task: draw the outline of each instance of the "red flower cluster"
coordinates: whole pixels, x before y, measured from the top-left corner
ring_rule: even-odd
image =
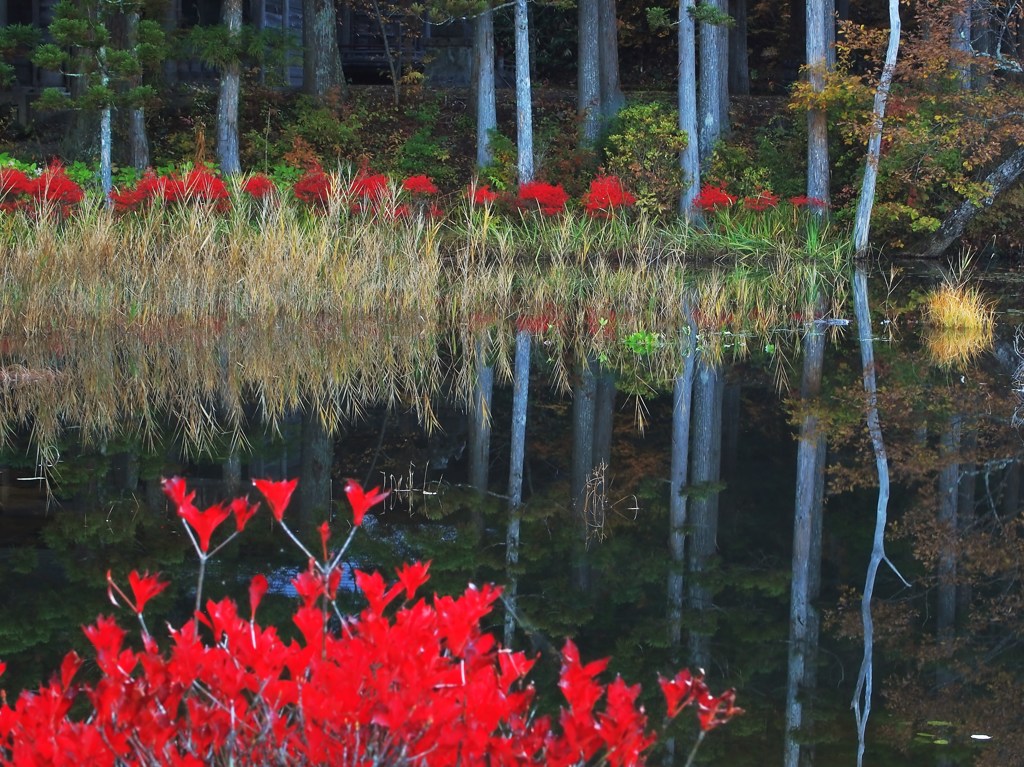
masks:
[[[309,206],[322,210],[327,207],[333,187],[332,179],[318,165],[306,171],[293,187],[293,193],[297,199]]]
[[[84,197],[84,193],[80,186],[69,178],[61,165],[55,161],[43,173],[31,182],[28,192],[34,199],[38,205],[55,205],[65,209],[80,202]]]
[[[220,211],[226,210],[230,205],[230,197],[224,181],[205,166],[201,165],[188,171],[183,180],[184,197],[192,202],[211,205]]]
[[[776,208],[781,198],[768,190],[762,190],[756,196],[744,198],[743,203],[746,209],[757,212],[762,212],[768,209]]]
[[[789,202],[795,207],[819,208],[819,210],[824,210],[830,206],[826,201],[816,197],[810,197],[802,195],[789,198]]]
[[[723,187],[707,184],[702,188],[700,193],[694,198],[693,207],[701,211],[712,211],[720,208],[732,206],[736,201],[736,197],[728,194]]]
[[[380,203],[388,194],[388,179],[386,175],[380,174],[372,174],[360,172],[351,183],[348,193],[353,197],[374,203]]]
[[[489,184],[484,184],[479,186],[470,185],[467,189],[467,194],[473,205],[485,205],[493,203],[499,198],[499,194],[491,190]]]
[[[518,204],[523,208],[539,209],[544,216],[554,216],[564,211],[569,197],[561,184],[555,185],[537,181],[533,181],[519,186]]]
[[[276,191],[276,187],[273,181],[268,177],[261,173],[256,173],[246,179],[242,186],[242,190],[253,198],[259,200],[263,200],[273,195]]]
[[[20,197],[31,193],[32,181],[24,172],[15,168],[0,168],[0,211],[11,212],[19,207]]]
[[[624,189],[619,178],[615,176],[598,176],[592,180],[588,191],[581,200],[588,215],[600,218],[611,218],[616,208],[627,208],[633,206],[636,201],[635,197]]]
[[[109,195],[116,211],[122,212],[135,211],[158,200],[168,204],[183,202],[209,205],[222,213],[230,207],[230,197],[227,187],[222,179],[205,166],[199,166],[188,171],[183,179],[175,175],[159,176],[152,170],[147,170],[134,188],[113,189]]]
[[[405,179],[402,183],[401,188],[410,193],[416,195],[432,195],[438,193],[438,188],[433,182],[431,178],[425,175],[416,175]]]

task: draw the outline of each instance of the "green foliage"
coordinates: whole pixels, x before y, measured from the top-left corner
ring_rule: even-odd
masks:
[[[661,346],[661,338],[659,334],[651,331],[637,331],[622,339],[623,345],[639,356],[648,356],[656,351]]]
[[[629,105],[620,111],[612,125],[604,147],[605,166],[609,173],[617,175],[626,187],[636,196],[638,209],[649,213],[665,215],[676,209],[683,183],[678,154],[687,146],[688,138],[678,127],[678,113],[657,102],[643,102]]]
[[[698,23],[716,26],[721,26],[729,28],[735,26],[735,20],[727,13],[719,9],[718,7],[705,2],[698,2],[689,9],[690,16]]]
[[[9,59],[20,51],[31,49],[39,44],[39,32],[33,26],[21,24],[14,24],[0,28],[0,88],[9,85],[14,79],[15,70],[5,59]]]
[[[488,184],[496,191],[505,191],[511,189],[515,184],[517,173],[517,147],[514,141],[497,130],[492,130],[488,133],[492,155],[492,162],[480,170],[480,177],[481,181]]]

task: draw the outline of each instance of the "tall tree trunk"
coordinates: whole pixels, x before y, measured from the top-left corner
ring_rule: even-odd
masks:
[[[599,135],[601,111],[600,23],[599,0],[578,0],[578,34],[577,117],[581,129],[580,146],[593,148]]]
[[[863,655],[852,705],[858,734],[857,767],[862,767],[866,743],[866,731],[871,711],[873,691],[873,659],[874,637],[872,609],[873,592],[878,569],[886,558],[884,546],[890,483],[888,462],[877,403],[877,382],[873,349],[873,336],[869,309],[867,272],[863,263],[858,263],[855,270],[853,292],[855,315],[857,324],[866,403],[866,421],[876,465],[878,492],[872,550],[867,568],[861,603],[861,614],[863,633]],[[890,0],[890,11],[897,4],[899,0]]]
[[[514,637],[517,600],[519,550],[523,476],[525,459],[525,442],[529,385],[531,339],[527,331],[519,330],[516,337],[514,371],[510,466],[508,487],[509,511],[506,540],[506,587],[504,592],[506,607],[504,627],[504,647],[511,647]]]
[[[145,125],[145,111],[140,105],[130,109],[128,117],[130,158],[133,167],[141,173],[149,166],[149,143]],[[126,36],[127,47],[134,48],[138,43],[138,27],[140,18],[138,11],[133,11],[126,14]],[[141,76],[133,85],[141,84]]]
[[[305,529],[311,529],[321,520],[328,518],[330,513],[332,496],[331,473],[333,462],[333,446],[331,438],[314,407],[308,406],[302,412],[301,433],[301,448],[300,455],[302,480],[299,484],[299,500],[303,519],[310,520]]]
[[[700,27],[700,84],[698,109],[699,113],[699,147],[701,162],[708,162],[717,142],[721,139],[727,130],[727,115],[723,117],[722,94],[725,93],[727,102],[728,32],[726,26],[701,22]],[[711,0],[706,4],[724,14],[727,10],[726,0]]]
[[[824,497],[824,475],[826,455],[826,438],[816,407],[820,394],[826,337],[822,327],[813,322],[807,324],[804,340],[804,360],[801,396],[802,415],[798,446],[792,565],[786,723],[784,761],[785,767],[798,767],[811,761],[806,756],[807,732],[806,699],[816,682],[815,668],[817,655],[820,623],[815,603],[820,587],[821,534]]]
[[[470,414],[469,455],[469,481],[471,486],[482,493],[487,491],[490,457],[491,411],[493,392],[494,369],[487,361],[487,348],[489,344],[489,338],[486,334],[475,341],[474,348],[475,368],[476,378],[473,389]]]
[[[901,23],[899,13],[899,0],[889,0],[889,16],[890,22],[889,39],[883,67],[875,94],[873,105],[873,123],[869,137],[867,155],[860,194],[856,213],[853,234],[854,249],[856,254],[861,255],[866,254],[869,242],[870,222],[875,195],[886,104],[896,64],[899,46]]]
[[[572,423],[572,453],[570,485],[572,510],[579,531],[576,546],[576,586],[582,592],[589,591],[590,581],[586,552],[591,537],[599,534],[594,499],[590,497],[590,481],[594,464],[595,404],[596,385],[592,364],[588,361],[581,364],[579,372],[579,380],[573,392]]]
[[[729,30],[729,45],[730,49],[728,73],[729,91],[735,95],[749,95],[750,87],[748,40],[747,0],[730,0],[729,5],[730,14],[734,20],[734,24]]]
[[[625,97],[621,89],[618,51],[619,47],[616,0],[598,0],[599,28],[600,102],[603,127],[616,116],[625,104]]]
[[[489,5],[474,20],[474,68],[477,74],[476,87],[476,166],[478,170],[490,165],[493,160],[493,154],[491,146],[491,132],[497,129],[495,77],[495,52],[493,11]]]
[[[518,182],[522,184],[534,180],[532,101],[528,7],[527,0],[515,0],[514,22],[515,26],[515,64],[517,127],[517,162]]]
[[[335,88],[343,99],[347,97],[347,84],[344,76],[337,39],[337,18],[334,0],[302,0],[303,6],[304,67],[303,71],[304,91],[321,99]]]
[[[828,143],[827,114],[825,109],[811,108],[807,115],[808,140],[807,153],[807,196],[823,201],[826,205],[814,206],[814,210],[823,215],[830,200],[830,169]],[[806,0],[806,73],[813,93],[820,94],[824,92],[828,67],[828,40],[827,27],[833,23],[832,18],[826,16],[825,0]]]
[[[235,58],[225,66],[221,74],[218,102],[217,137],[217,154],[221,172],[225,175],[234,175],[240,173],[238,114],[240,91],[240,62]],[[241,33],[242,15],[242,0],[224,0],[222,20],[228,31],[230,37],[237,40]]]
[[[972,6],[973,0],[960,0],[959,7],[953,15],[951,21],[950,45],[954,61],[953,68],[958,86],[961,90],[968,91],[972,89],[972,73],[971,60],[974,54],[972,47]]]
[[[704,577],[717,550],[719,499],[718,483],[720,478],[722,397],[725,383],[720,370],[698,359],[694,383],[691,460],[691,486],[696,490],[689,503],[691,534],[689,556],[689,588],[690,608],[701,615],[699,620],[702,624],[709,619],[713,595]],[[695,625],[690,631],[690,664],[705,668],[710,665],[710,640],[712,632],[706,625]]]
[[[687,144],[680,153],[680,165],[683,176],[683,190],[680,196],[680,212],[690,223],[699,220],[699,211],[694,208],[693,203],[700,190],[700,160],[697,109],[696,30],[694,19],[690,12],[695,6],[693,0],[681,0],[678,18],[678,102],[679,128],[687,135]]]

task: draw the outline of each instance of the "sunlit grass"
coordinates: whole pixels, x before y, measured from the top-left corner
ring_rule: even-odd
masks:
[[[936,364],[943,367],[955,367],[965,365],[993,344],[995,317],[994,305],[986,299],[978,286],[969,283],[970,258],[965,255],[959,263],[955,264],[941,284],[927,295],[924,306],[924,315],[927,325],[925,336],[930,355]]]

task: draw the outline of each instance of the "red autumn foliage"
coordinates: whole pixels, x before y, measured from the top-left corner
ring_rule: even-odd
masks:
[[[209,204],[217,210],[223,211],[230,207],[230,196],[224,181],[205,166],[201,165],[188,171],[183,180],[185,198],[192,202],[200,204]]]
[[[544,216],[554,216],[564,211],[569,197],[561,184],[555,185],[538,181],[533,181],[520,185],[518,201],[521,207],[532,209],[539,209]]]
[[[385,199],[388,194],[388,179],[386,175],[360,172],[353,180],[349,189],[349,194],[353,197],[369,202],[378,203]]]
[[[655,737],[638,702],[639,686],[599,680],[609,661],[583,662],[571,640],[563,646],[559,688],[566,702],[556,716],[537,716],[534,710],[535,687],[526,678],[536,660],[501,647],[481,626],[501,593],[495,586],[469,587],[459,596],[416,597],[428,577],[429,562],[403,565],[390,587],[380,573],[353,573],[369,605],[357,615],[347,617],[340,632],[325,622],[340,582],[340,569],[312,561],[292,582],[302,601],[291,616],[301,638],[284,643],[275,628],[258,625],[255,614],[269,586],[265,576],[255,576],[249,585],[250,615],[244,619],[232,599],[211,600],[184,625],[169,631],[169,646],[164,650],[143,628],[140,650],[126,645],[127,632],[104,615],[83,630],[93,649],[98,677],[93,683],[75,679],[84,661],[71,651],[49,683],[0,703],[0,765],[174,765],[233,764],[237,766],[407,763],[421,766],[546,764],[554,767],[605,762],[616,767],[642,765]],[[660,680],[671,718],[692,702],[705,731],[738,714],[733,690],[714,698],[700,679],[682,672],[670,681]],[[132,600],[116,589],[137,613],[166,586],[154,576],[131,573]],[[164,481],[165,493],[180,508],[195,499],[178,478]],[[290,494],[278,489],[295,483],[278,483],[270,491],[285,505]],[[321,533],[325,555],[329,531]],[[363,499],[372,505],[376,492]]]
[[[36,178],[31,180],[27,192],[34,200],[37,206],[46,206],[57,207],[66,212],[72,206],[80,202],[84,197],[84,193],[80,186],[68,177],[61,164],[54,162]]]
[[[402,183],[402,189],[415,195],[432,195],[438,193],[438,188],[433,182],[431,178],[425,175],[416,175],[405,179]]]
[[[729,207],[735,203],[737,198],[728,194],[724,188],[708,184],[702,188],[700,193],[693,199],[693,207],[701,211],[712,211],[721,208]]]
[[[798,208],[804,207],[809,208],[817,208],[821,210],[827,209],[829,206],[827,202],[819,198],[801,195],[789,198],[790,204]]]
[[[19,198],[30,193],[32,180],[21,170],[14,168],[0,168],[0,211],[11,212],[21,206]]]
[[[589,216],[601,218],[612,218],[616,209],[632,207],[636,202],[635,197],[624,189],[619,178],[615,176],[598,176],[592,180],[589,189],[585,194],[582,200],[584,208]]]
[[[276,187],[272,179],[261,173],[256,173],[246,179],[242,186],[242,190],[253,198],[259,200],[263,200],[273,195],[276,191]]]

